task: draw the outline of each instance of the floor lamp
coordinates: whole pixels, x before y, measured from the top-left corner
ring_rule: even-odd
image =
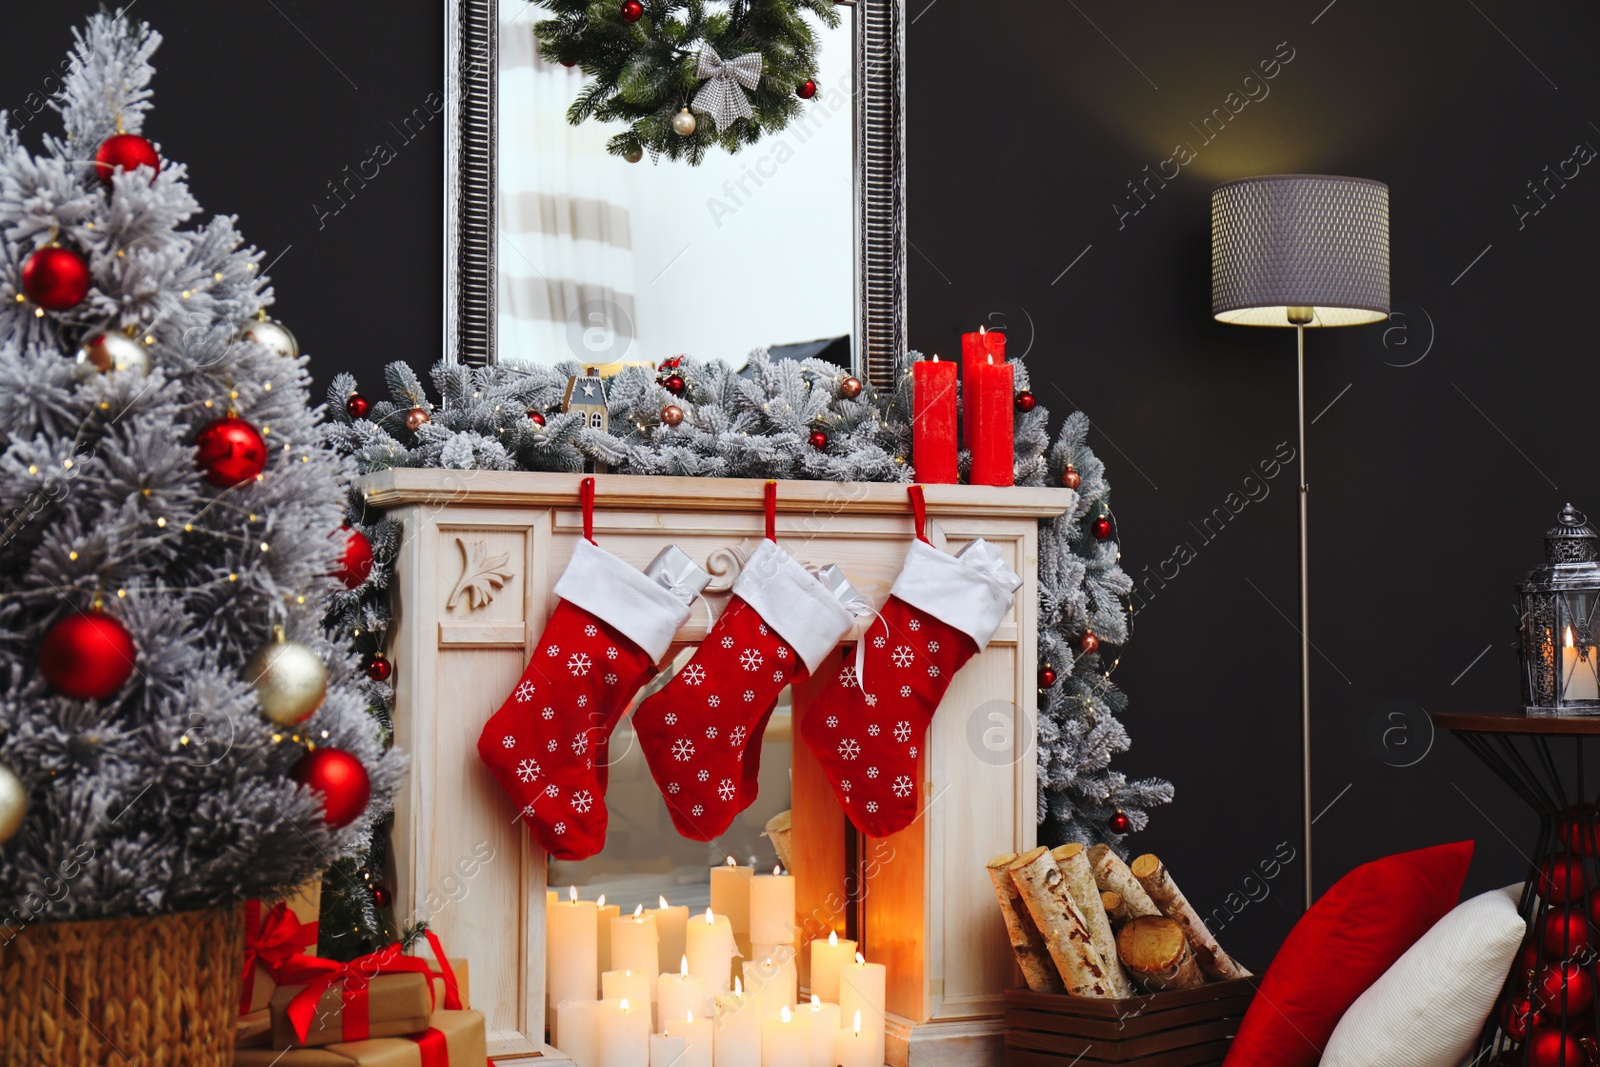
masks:
[[[1212,299],[1214,319],[1231,324],[1296,328],[1298,368],[1300,599],[1304,869],[1306,908],[1313,903],[1311,836],[1312,832],[1309,614],[1308,587],[1304,328],[1369,324],[1385,320],[1390,312],[1388,186],[1368,179],[1319,175],[1271,175],[1241,179],[1218,186],[1212,193]]]

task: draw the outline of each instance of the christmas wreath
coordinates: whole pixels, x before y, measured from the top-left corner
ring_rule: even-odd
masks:
[[[830,29],[840,24],[833,0],[737,0],[713,10],[700,0],[540,0],[554,16],[535,24],[543,58],[579,68],[592,79],[569,108],[568,119],[574,126],[588,119],[626,122],[629,128],[610,138],[607,151],[636,163],[645,151],[698,165],[709,148],[719,145],[731,152],[786,127],[818,93],[816,39],[803,13],[809,12]]]

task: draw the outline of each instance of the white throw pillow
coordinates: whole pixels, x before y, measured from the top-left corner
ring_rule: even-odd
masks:
[[[1498,995],[1526,933],[1526,924],[1516,911],[1522,888],[1520,884],[1477,896],[1457,906],[1407,950],[1345,1013],[1329,1040],[1320,1067],[1389,1067],[1400,1062],[1412,1067],[1456,1067],[1470,1052]]]

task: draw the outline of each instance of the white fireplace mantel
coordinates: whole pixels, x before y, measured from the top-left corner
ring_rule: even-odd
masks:
[[[360,483],[368,503],[402,523],[403,541],[396,572],[396,618],[387,652],[395,662],[395,738],[411,759],[408,778],[395,807],[396,916],[428,920],[451,954],[470,958],[473,1005],[487,1014],[492,1058],[564,1062],[544,1044],[544,902],[546,858],[476,755],[478,733],[515,683],[554,603],[552,590],[582,533],[577,474],[396,469],[367,476]],[[1061,514],[1075,499],[1071,490],[932,485],[925,488],[934,542],[953,551],[978,536],[991,541],[1024,580],[1013,609],[988,648],[958,672],[934,721],[921,764],[925,813],[909,829],[863,846],[859,914],[866,953],[887,966],[891,1064],[999,1064],[1002,990],[1017,978],[984,864],[996,853],[1028,849],[1035,841],[1035,757],[1032,730],[1010,731],[1012,708],[1029,724],[1034,705],[1038,521]],[[674,542],[718,576],[710,599],[721,601],[744,554],[763,534],[763,481],[603,475],[597,478],[595,538],[605,549],[642,568],[665,545]],[[912,518],[903,484],[781,482],[778,495],[778,541],[807,565],[838,564],[860,591],[881,605],[912,538]],[[808,748],[796,744],[792,771],[795,872],[801,939],[842,924],[846,893],[845,818]],[[706,632],[706,614],[697,611],[676,636],[680,644],[695,644]],[[815,679],[793,693],[797,722],[821,683]]]

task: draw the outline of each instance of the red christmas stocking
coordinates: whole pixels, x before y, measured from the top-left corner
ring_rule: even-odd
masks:
[[[687,665],[636,710],[631,721],[651,771],[665,798],[668,812],[681,835],[694,840],[710,840],[726,831],[735,816],[756,798],[761,734],[782,689],[793,679],[805,676],[824,659],[850,627],[851,619],[834,594],[775,542],[775,483],[767,483],[767,539],[755,550],[733,587],[731,601]]]
[[[981,538],[955,557],[934,549],[924,536],[925,512],[920,485],[910,489],[918,531],[887,601],[865,637],[856,662],[844,667],[807,710],[801,732],[823,767],[848,817],[865,835],[882,838],[909,825],[918,815],[918,769],[927,727],[955,673],[988,642],[1011,605],[1020,579]]]
[[[559,600],[515,689],[485,726],[478,743],[479,755],[525,818],[541,845],[553,856],[571,861],[590,857],[603,847],[608,819],[604,800],[610,733],[636,691],[656,673],[654,665],[689,614],[689,604],[655,580],[592,543],[593,479],[583,480],[584,540],[578,542],[572,559],[554,588]]]

